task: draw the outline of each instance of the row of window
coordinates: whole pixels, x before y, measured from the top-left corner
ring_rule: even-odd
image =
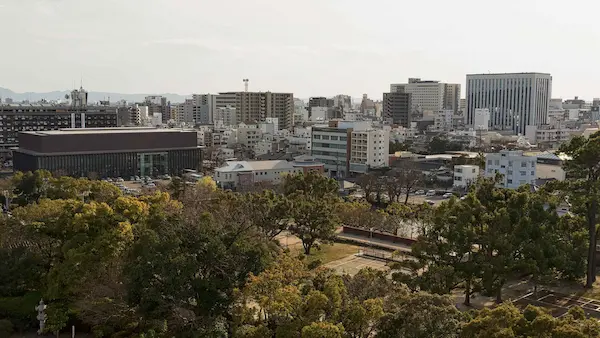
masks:
[[[331,140],[334,141],[347,141],[347,137],[343,136],[337,137],[339,136],[321,135],[313,135],[313,139]]]

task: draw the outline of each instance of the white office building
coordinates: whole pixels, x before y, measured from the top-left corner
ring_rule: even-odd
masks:
[[[364,173],[371,169],[385,167],[389,166],[389,145],[390,135],[389,130],[375,129],[352,131],[351,135],[350,146],[351,155],[350,160],[350,172],[355,172]]]
[[[485,177],[495,177],[498,173],[502,175],[502,179],[500,182],[500,186],[511,189],[515,189],[525,184],[535,184],[536,176],[536,157],[525,156],[522,151],[516,151],[502,150],[502,152],[486,154]]]
[[[411,94],[412,109],[424,111],[436,112],[442,110],[451,110],[456,114],[460,109],[460,104],[461,88],[460,84],[453,84],[441,83],[438,81],[424,81],[418,78],[409,78],[408,83],[400,84],[390,84],[390,93],[398,92]]]
[[[473,129],[475,130],[488,131],[489,129],[490,117],[490,113],[489,109],[485,108],[478,108],[480,109],[475,109],[474,116]]]
[[[552,87],[552,78],[550,74],[540,73],[510,73],[506,74],[467,74],[467,87],[466,91],[467,109],[467,123],[475,127],[475,109],[488,108],[490,112],[490,124],[492,129],[499,130],[511,130],[516,134],[525,134],[525,128],[529,125],[541,125],[546,124]]]
[[[439,130],[443,130],[448,131],[452,129],[453,127],[453,123],[454,111],[452,110],[440,110],[435,113],[434,118],[434,129]]]
[[[454,165],[454,179],[453,186],[456,188],[465,188],[475,183],[479,176],[479,167],[475,165]]]

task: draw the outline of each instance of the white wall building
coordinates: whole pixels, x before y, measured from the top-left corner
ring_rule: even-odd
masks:
[[[475,165],[454,165],[454,179],[453,186],[456,188],[464,188],[469,186],[475,183],[479,176],[479,167]]]
[[[262,132],[259,125],[248,125],[241,123],[236,130],[237,140],[238,143],[250,148],[254,148],[254,146],[262,140]]]
[[[328,118],[328,109],[330,108],[324,107],[313,107],[312,106],[311,111],[310,121],[326,121]]]
[[[531,144],[538,144],[542,143],[549,144],[554,144],[558,145],[562,143],[568,142],[571,138],[573,134],[574,130],[565,128],[550,128],[550,126],[543,126],[539,127],[535,126],[527,126],[525,135]]]
[[[369,168],[379,168],[389,166],[389,131],[380,129],[368,129],[370,130],[354,131],[351,134],[351,145],[350,149],[351,153],[350,160],[350,172],[367,172]]]
[[[490,117],[490,113],[489,109],[485,108],[477,108],[479,109],[475,109],[474,115],[473,128],[475,130],[489,131]]]
[[[402,84],[390,84],[390,93],[399,92],[411,94],[412,108],[421,111],[427,111],[436,112],[441,110],[448,109],[458,113],[460,106],[461,88],[460,84],[453,84],[441,83],[438,81],[423,81],[418,78],[409,78],[408,83]]]
[[[485,177],[495,177],[497,173],[502,174],[501,186],[506,188],[515,189],[524,184],[534,184],[536,179],[536,158],[523,155],[523,151],[514,151],[504,150],[498,153],[494,153],[486,154],[486,158]]]
[[[474,123],[475,109],[486,108],[490,110],[490,124],[493,129],[502,130],[512,130],[514,134],[524,134],[526,126],[547,124],[547,117],[552,87],[552,75],[543,73],[510,73],[506,74],[468,74],[466,94],[467,104],[467,123],[476,128]]]
[[[434,128],[437,130],[445,130],[447,131],[452,129],[453,127],[453,121],[454,111],[452,110],[440,110],[435,113],[434,118]]]
[[[251,186],[257,183],[264,182],[273,184],[277,184],[281,183],[285,174],[301,173],[302,169],[293,167],[292,163],[284,160],[276,160],[274,161],[228,161],[224,167],[216,169],[213,177],[219,187],[226,189],[233,189],[245,186]]]

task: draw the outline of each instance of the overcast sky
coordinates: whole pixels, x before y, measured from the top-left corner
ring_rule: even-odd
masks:
[[[553,97],[567,98],[577,95],[589,100],[600,95],[600,1],[586,0],[561,1],[557,0],[438,0],[416,1],[386,0],[0,0],[0,86],[20,92],[70,89],[82,77],[87,90],[129,93],[158,93],[169,92],[183,94],[243,90],[242,78],[250,78],[250,90],[293,92],[296,97],[327,96],[342,93],[358,97],[364,92],[378,99],[391,83],[405,82],[410,77],[462,83],[464,87],[466,73],[507,72],[547,72],[553,74]]]

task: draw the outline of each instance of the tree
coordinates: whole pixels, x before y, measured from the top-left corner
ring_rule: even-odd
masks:
[[[201,328],[210,332],[224,322],[229,315],[229,310],[235,298],[235,290],[245,284],[247,276],[251,273],[258,274],[268,265],[276,248],[273,242],[265,240],[248,221],[238,222],[229,222],[236,214],[223,221],[219,218],[223,209],[217,210],[215,214],[204,212],[198,215],[194,209],[189,215],[176,208],[159,205],[159,210],[164,210],[141,227],[126,259],[124,269],[129,304],[138,307],[140,314],[146,318],[155,320],[169,318],[169,329],[175,332]],[[228,192],[207,201],[209,205],[230,208],[237,200]],[[148,197],[158,202],[162,200],[169,203],[166,193]]]
[[[390,141],[389,146],[389,154],[393,154],[399,151],[411,151],[412,142],[408,141],[402,142],[400,142],[396,140],[397,141],[393,142]]]
[[[365,194],[365,198],[369,203],[374,204],[381,204],[381,196],[383,191],[384,183],[384,178],[374,173],[367,173],[358,177],[356,182],[363,190]],[[375,194],[375,199],[373,199],[373,194]]]
[[[413,293],[403,290],[394,295],[387,301],[386,308],[387,313],[381,320],[381,322],[377,328],[376,338],[423,338],[427,337],[446,338],[458,337],[461,326],[462,314],[458,311],[449,297],[429,294],[423,292]]]
[[[559,183],[555,183],[554,188],[565,193],[568,197],[574,212],[584,216],[587,222],[587,227],[589,239],[588,251],[586,288],[592,288],[596,278],[596,255],[598,212],[600,193],[600,153],[600,132],[592,135],[587,139],[582,136],[572,138],[570,142],[562,145],[559,151],[571,157],[571,159],[564,162],[564,168],[568,179],[564,182]]]
[[[408,200],[411,192],[421,185],[422,185],[424,179],[424,175],[417,167],[416,163],[409,160],[405,160],[399,163],[399,166],[390,174],[396,177],[395,183],[397,183],[405,194],[404,204],[408,204]]]
[[[386,216],[385,213],[380,210],[373,210],[371,205],[365,202],[347,202],[345,203],[340,203],[338,209],[338,213],[340,220],[343,225],[365,229],[385,230],[385,220]]]
[[[337,195],[339,190],[339,183],[317,172],[311,171],[305,174],[304,173],[294,174],[289,174],[284,177],[283,184],[283,194],[287,196],[294,194],[301,193],[307,196],[311,196],[317,198],[319,198],[330,195]]]
[[[309,255],[313,246],[317,243],[329,243],[335,236],[336,229],[339,225],[339,221],[336,213],[337,206],[339,199],[333,196],[325,196],[322,198],[307,196],[302,193],[297,193],[289,197],[291,208],[289,211],[291,218],[289,229],[291,233],[298,237],[302,242],[305,254]]]
[[[443,153],[449,151],[459,151],[463,150],[463,146],[459,143],[453,142],[448,140],[448,139],[437,136],[434,136],[431,140],[427,147],[430,154],[436,154]]]
[[[302,330],[301,338],[342,338],[343,336],[344,329],[342,325],[335,325],[330,323],[324,322],[314,322],[309,325],[305,326]]]
[[[268,239],[273,239],[283,231],[287,229],[289,221],[288,211],[291,206],[290,202],[286,197],[276,194],[269,189],[259,193],[248,193],[244,197],[246,211],[249,215],[251,221],[258,230]]]

